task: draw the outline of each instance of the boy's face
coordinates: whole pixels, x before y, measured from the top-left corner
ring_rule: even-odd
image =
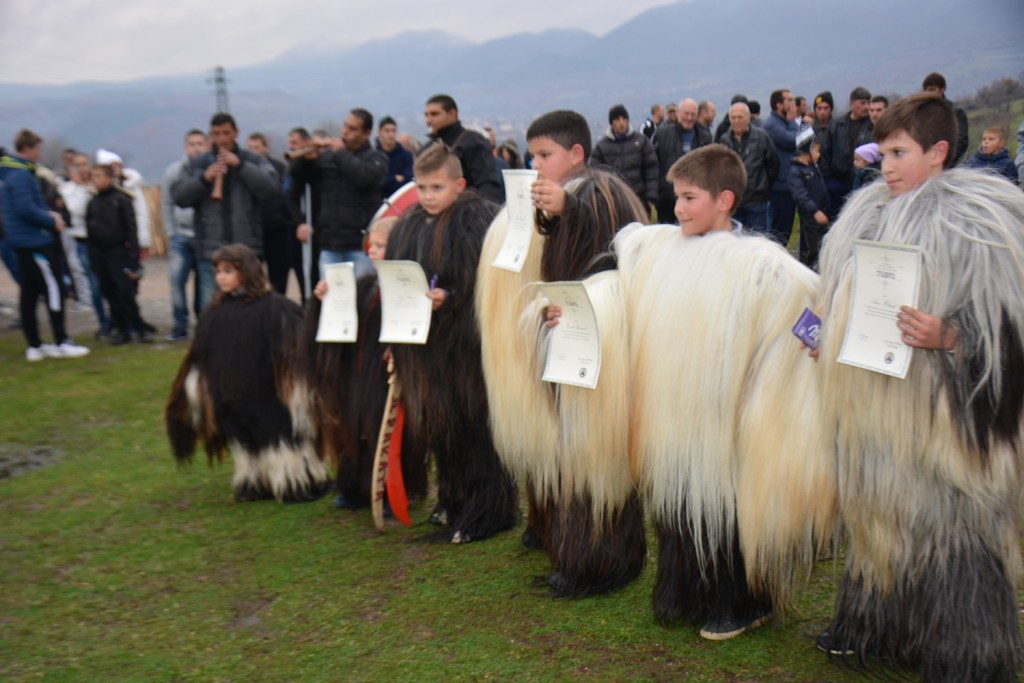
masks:
[[[415,180],[421,206],[432,216],[437,216],[453,205],[466,186],[465,178],[454,179],[445,167],[432,172],[417,175]]]
[[[221,261],[215,264],[215,280],[218,287],[222,292],[229,293],[237,289],[240,285],[240,275],[237,269],[229,262]]]
[[[1006,142],[997,134],[990,132],[985,132],[982,136],[980,148],[983,154],[990,155],[994,154],[1002,149]]]
[[[109,189],[113,184],[113,178],[104,171],[104,169],[96,168],[91,169],[91,179],[93,184],[98,191],[103,191]]]
[[[731,230],[730,210],[733,199],[730,191],[724,191],[715,199],[709,191],[692,184],[686,180],[675,180],[673,186],[676,199],[674,212],[685,236],[695,236],[718,230]]]
[[[855,168],[859,169],[863,169],[868,166],[868,162],[859,155],[855,154],[853,163],[854,163]]]
[[[538,171],[539,178],[561,184],[577,173],[584,164],[584,152],[580,145],[573,145],[572,149],[567,149],[548,137],[539,137],[528,141],[528,147],[533,159],[533,169]]]
[[[877,102],[871,102],[869,105],[869,117],[872,124],[873,125],[877,124],[878,120],[880,119],[886,108],[885,102],[879,101]]]
[[[382,144],[383,145],[390,149],[396,144],[397,132],[397,127],[393,124],[386,124],[379,127],[378,136]]]
[[[907,132],[901,130],[879,142],[879,152],[882,157],[881,167],[883,175],[894,197],[899,196],[918,187],[931,178],[941,174],[948,150],[948,141],[937,141],[926,153],[922,148]]]
[[[369,243],[367,252],[370,260],[375,262],[384,259],[386,255],[387,237],[381,230],[374,230],[370,232]]]
[[[819,124],[822,125],[826,125],[831,117],[832,108],[828,103],[823,101],[814,106],[814,111],[815,117]]]

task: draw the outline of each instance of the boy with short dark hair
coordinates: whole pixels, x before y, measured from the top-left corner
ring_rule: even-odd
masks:
[[[422,437],[427,448],[435,454],[438,477],[438,503],[429,521],[447,527],[439,536],[453,543],[480,541],[515,525],[518,502],[517,487],[499,459],[489,429],[488,404],[481,363],[481,345],[474,304],[478,265],[484,236],[499,207],[473,191],[468,191],[459,158],[446,145],[437,143],[422,152],[415,161],[414,170],[420,204],[401,216],[388,239],[386,259],[418,261],[432,284],[427,296],[432,300],[433,313],[429,337],[425,345],[395,344],[391,347],[402,388],[408,428]]]
[[[114,182],[114,169],[109,165],[102,164],[92,167],[92,182],[97,192],[86,208],[86,223],[91,265],[98,277],[102,294],[110,306],[112,326],[110,344],[117,345],[129,343],[131,330],[137,330],[139,341],[146,343],[153,341],[149,326],[141,317],[136,300],[136,283],[140,278],[139,250],[134,210],[132,200],[124,190]]]
[[[1019,381],[1024,368],[1024,197],[1017,188],[989,175],[950,167],[954,159],[958,123],[951,104],[939,95],[923,93],[900,100],[884,113],[875,129],[885,183],[875,183],[854,194],[825,245],[821,260],[822,284],[818,307],[823,323],[820,339],[824,370],[824,422],[837,426],[833,440],[842,487],[839,504],[850,538],[834,619],[816,643],[830,654],[889,659],[931,681],[1015,681],[1022,654],[1016,589],[1020,572],[1020,492],[1024,483],[1024,389]],[[851,312],[855,239],[915,246],[923,253],[918,309],[901,305],[897,323],[901,342],[917,349],[905,380],[836,363]]]
[[[746,173],[740,156],[721,145],[709,145],[684,156],[670,169],[680,226],[627,227],[614,239],[613,248],[617,269],[612,297],[591,297],[597,310],[620,308],[624,312],[619,327],[601,326],[602,344],[625,338],[630,357],[630,461],[639,472],[659,541],[658,570],[652,600],[655,619],[666,626],[685,620],[702,625],[699,635],[712,641],[733,638],[766,622],[776,610],[784,611],[795,567],[813,562],[815,545],[828,539],[834,507],[832,473],[826,459],[820,458],[821,430],[801,413],[817,401],[813,372],[800,367],[800,353],[791,342],[790,328],[813,298],[816,275],[792,259],[782,247],[759,236],[743,235],[732,215],[745,190]],[[597,289],[597,275],[586,282]],[[687,354],[670,353],[682,345]],[[777,401],[783,391],[791,400]]]
[[[647,213],[633,190],[614,173],[586,167],[592,150],[588,121],[575,111],[559,110],[543,114],[529,125],[527,140],[539,178],[530,187],[535,231],[519,273],[492,266],[508,233],[508,212],[500,213],[488,233],[480,261],[480,282],[477,299],[492,429],[502,460],[527,485],[529,512],[523,542],[527,547],[547,550],[554,571],[546,579],[556,597],[580,597],[615,590],[634,580],[642,572],[646,553],[642,505],[629,469],[626,438],[628,419],[622,397],[627,390],[627,355],[624,348],[602,346],[601,385],[595,390],[545,383],[539,380],[545,336],[537,330],[538,315],[547,301],[529,285],[537,281],[578,280],[609,265],[597,260],[621,226],[645,219]]]
[[[991,169],[1016,184],[1018,180],[1018,174],[1016,166],[1010,157],[1007,146],[1007,129],[997,126],[984,129],[980,146],[974,157],[967,162],[967,166],[971,168]]]

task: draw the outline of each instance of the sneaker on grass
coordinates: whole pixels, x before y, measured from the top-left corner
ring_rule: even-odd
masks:
[[[52,358],[78,358],[89,354],[91,350],[86,347],[79,345],[70,339],[66,339],[61,344],[57,345],[44,344],[40,347],[44,356]]]
[[[28,347],[26,350],[26,360],[30,362],[34,362],[43,360],[46,356],[40,347]]]

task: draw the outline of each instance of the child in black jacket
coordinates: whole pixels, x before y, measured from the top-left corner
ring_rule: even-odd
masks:
[[[97,165],[92,170],[92,181],[98,193],[89,203],[86,212],[87,235],[91,267],[96,271],[103,297],[109,302],[112,323],[111,344],[118,345],[130,342],[130,330],[138,330],[139,342],[152,342],[151,327],[142,319],[136,300],[136,283],[140,278],[139,250],[135,215],[131,197],[115,183],[113,169],[108,165]]]
[[[829,196],[823,177],[817,165],[820,154],[820,144],[812,128],[808,127],[799,132],[796,140],[797,154],[793,157],[789,177],[789,186],[796,205],[800,220],[800,262],[814,269],[816,264],[822,240],[829,227],[827,212],[829,207]]]

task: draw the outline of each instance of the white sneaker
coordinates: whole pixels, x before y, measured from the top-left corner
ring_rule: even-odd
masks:
[[[83,302],[76,302],[70,311],[73,313],[84,313],[93,311],[93,307],[87,303]]]
[[[63,356],[63,353],[58,345],[44,343],[39,348],[41,352],[45,357],[52,358],[59,358]]]
[[[34,362],[43,360],[46,356],[42,349],[38,347],[28,347],[26,351],[26,360],[30,362]]]
[[[90,349],[80,345],[70,340],[65,340],[57,348],[60,354],[54,357],[65,358],[75,358],[82,357],[90,353]]]

